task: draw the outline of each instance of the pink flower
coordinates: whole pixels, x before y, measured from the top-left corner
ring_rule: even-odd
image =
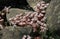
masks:
[[[3,29],[3,27],[0,23],[0,29]]]
[[[41,5],[40,9],[44,10],[45,8],[46,7],[42,7]]]
[[[47,12],[43,10],[42,12],[41,10],[41,13],[45,13]]]
[[[28,34],[27,37],[28,35],[27,39],[31,39],[31,38]]]
[[[21,21],[19,20],[14,21],[17,23],[18,23]]]
[[[46,6],[44,5],[46,4],[41,4],[42,7]]]
[[[38,20],[37,23],[40,24],[41,24],[41,21]]]
[[[41,13],[38,15],[43,16],[45,16]]]
[[[19,16],[22,16],[23,14],[24,13],[20,13]]]
[[[5,19],[0,19],[0,24],[3,24],[4,20]]]
[[[48,6],[50,4],[48,3],[45,5]]]
[[[38,3],[37,6],[40,7],[40,3]]]
[[[38,16],[38,13],[37,13],[33,16],[36,17]]]
[[[47,27],[47,24],[43,24],[44,27]]]
[[[20,17],[20,15],[16,15],[16,17]]]
[[[24,39],[28,36],[25,35],[21,38]]]
[[[17,25],[21,25],[22,27],[23,23],[21,22]]]
[[[46,17],[44,17],[40,20],[43,21],[47,20],[46,19]]]

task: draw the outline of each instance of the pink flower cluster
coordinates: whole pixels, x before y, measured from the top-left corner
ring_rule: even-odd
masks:
[[[21,38],[24,39],[30,39],[32,38],[28,35],[25,35]]]
[[[11,24],[20,26],[21,27],[25,27],[23,26],[27,25],[25,26],[30,25],[33,27],[41,26],[40,27],[42,32],[43,31],[46,29],[46,24],[44,22],[46,18],[47,17],[44,17],[46,12],[47,11],[45,11],[47,7],[49,4],[50,3],[44,3],[46,2],[42,1],[40,2],[35,6],[34,5],[35,11],[36,12],[25,12],[24,14],[22,13],[19,14],[14,17],[10,18],[9,20]]]

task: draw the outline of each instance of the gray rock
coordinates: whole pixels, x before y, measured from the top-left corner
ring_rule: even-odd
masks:
[[[29,33],[32,28],[30,27],[25,28],[27,27],[22,28],[24,27],[17,27],[13,28],[11,25],[10,27],[8,27],[2,30],[3,36],[2,34],[2,39],[22,39],[22,36],[25,35],[29,34]]]
[[[51,0],[50,4],[46,11],[46,15],[45,15],[47,18],[47,22],[46,22],[48,27],[51,32],[56,31],[54,30],[60,30],[60,0]],[[58,31],[58,32],[59,32],[60,31]]]
[[[34,9],[34,6],[40,1],[42,0],[27,0],[27,1],[32,8]]]

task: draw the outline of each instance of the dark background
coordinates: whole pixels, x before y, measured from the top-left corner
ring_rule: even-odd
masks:
[[[1,11],[4,7],[5,6],[12,6],[10,7],[15,8],[26,9],[32,10],[32,9],[29,5],[26,0],[0,0],[0,9]]]

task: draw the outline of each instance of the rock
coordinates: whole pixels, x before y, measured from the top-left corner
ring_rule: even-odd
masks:
[[[29,33],[31,29],[31,27],[26,27],[28,28],[24,27],[25,28],[21,27],[17,27],[13,28],[11,25],[10,27],[8,27],[2,30],[3,32],[2,31],[3,34],[2,39],[22,39],[22,36],[25,35],[29,34]]]
[[[54,30],[60,30],[60,0],[51,0],[50,4],[46,11],[46,15],[45,15],[47,18],[47,22],[46,22],[48,27],[51,32],[56,31]],[[57,32],[60,33],[59,31]]]
[[[33,9],[35,5],[40,1],[42,0],[27,0],[28,3]]]
[[[2,30],[0,30],[0,39],[2,38]]]

